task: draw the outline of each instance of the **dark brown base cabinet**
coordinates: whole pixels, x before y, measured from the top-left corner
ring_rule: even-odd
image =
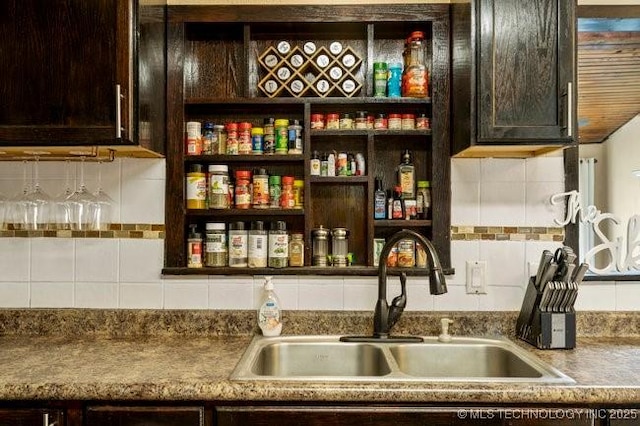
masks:
[[[433,241],[445,269],[450,268],[450,184],[449,133],[450,64],[449,5],[419,5],[313,6],[171,6],[168,10],[168,131],[165,274],[269,274],[268,270],[241,268],[205,268],[197,270],[186,268],[186,242],[190,224],[204,232],[206,222],[263,221],[286,220],[288,232],[303,232],[305,243],[305,268],[289,268],[289,274],[320,274],[311,264],[312,230],[321,225],[327,228],[345,227],[350,230],[349,249],[354,255],[356,268],[340,268],[339,275],[374,274],[374,238],[383,238],[402,228],[418,230]],[[362,86],[353,97],[341,97],[337,92],[325,97],[266,97],[257,86],[266,77],[260,61],[262,53],[286,39],[296,49],[311,39],[319,50],[328,48],[333,41],[338,41],[363,61],[350,72]],[[227,164],[230,177],[235,170],[263,167],[271,174],[282,176],[288,174],[304,181],[304,207],[295,210],[268,209],[186,210],[185,205],[185,174],[193,163],[202,165]],[[184,123],[191,121],[222,123],[247,121],[257,127],[266,117],[298,119],[304,127],[303,155],[185,155]],[[381,176],[385,188],[392,188],[396,181],[396,169],[404,149],[411,150],[417,180],[431,180],[432,214],[424,220],[373,220],[374,177]],[[378,98],[373,96],[373,62],[401,62],[405,38],[417,29],[426,35],[426,60],[430,73],[430,98]],[[354,116],[357,111],[366,111],[371,115],[397,113],[425,114],[432,121],[429,129],[403,130],[311,130],[311,114],[350,113]],[[313,151],[362,153],[367,162],[364,176],[338,177],[311,176],[309,166]]]
[[[256,407],[217,407],[216,424],[222,426],[242,426],[246,425],[259,426],[275,425],[282,426],[296,425],[317,426],[335,425],[372,426],[443,426],[448,425],[517,426],[586,426],[604,425],[607,420],[604,415],[598,417],[597,413],[590,409],[530,407],[488,408],[482,407],[470,408],[466,407],[454,408],[394,407],[306,407],[302,406]]]
[[[570,145],[577,140],[576,105],[576,0],[470,0],[452,4],[452,31],[454,48],[452,58],[452,135],[452,154],[461,157],[485,156],[506,157],[525,157],[539,154]]]
[[[64,426],[65,424],[64,410],[30,408],[16,409],[0,408],[0,426]]]
[[[203,407],[133,407],[111,406],[93,406],[86,408],[85,413],[84,425],[89,426],[206,426],[212,425],[205,420],[205,411]]]

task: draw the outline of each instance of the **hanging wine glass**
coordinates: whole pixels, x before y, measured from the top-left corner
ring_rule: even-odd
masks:
[[[8,216],[10,221],[12,222],[15,230],[22,230],[27,229],[27,225],[28,221],[27,212],[28,196],[30,189],[28,178],[28,168],[27,161],[23,159],[23,181],[21,190],[9,200]]]
[[[113,200],[102,188],[102,161],[98,161],[98,188],[94,195],[96,199],[95,212],[95,219],[93,229],[96,230],[109,230],[110,224],[111,224]]]
[[[70,204],[68,199],[74,192],[71,182],[71,164],[70,160],[66,160],[65,165],[65,179],[64,188],[62,192],[56,196],[53,202],[54,214],[53,213],[56,229],[68,230],[71,229],[71,225],[72,221]]]
[[[33,169],[33,190],[27,193],[25,206],[26,212],[26,220],[25,225],[27,230],[41,230],[46,229],[51,220],[50,216],[51,198],[40,186],[39,177],[39,156],[36,154]]]
[[[87,190],[84,179],[84,166],[85,156],[81,157],[80,170],[80,183],[78,189],[67,198],[70,210],[71,228],[73,230],[91,230],[95,220],[95,204],[96,198]]]

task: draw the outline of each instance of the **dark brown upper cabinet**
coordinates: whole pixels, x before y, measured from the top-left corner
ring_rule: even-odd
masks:
[[[453,92],[452,105],[453,139],[452,154],[461,157],[473,156],[526,157],[540,154],[572,144],[576,138],[576,123],[575,10],[575,0],[472,0],[468,2],[452,4],[452,17],[453,51],[452,58]]]
[[[129,147],[142,147],[153,152],[163,152],[165,135],[165,109],[166,5],[139,6],[136,0],[63,0],[53,1],[27,0],[8,0],[0,3],[0,96],[0,147],[46,146],[51,147],[109,145],[125,150]]]

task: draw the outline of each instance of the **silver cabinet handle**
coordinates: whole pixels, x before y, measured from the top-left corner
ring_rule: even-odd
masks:
[[[43,426],[55,426],[57,425],[57,421],[50,424],[49,421],[49,415],[48,413],[44,413],[43,416]]]
[[[122,101],[124,97],[121,92],[121,86],[118,84],[116,84],[116,120],[115,127],[116,132],[115,137],[117,138],[121,138],[123,129],[122,124]]]
[[[572,138],[573,130],[572,128],[573,124],[573,101],[572,86],[572,82],[567,82],[567,115],[568,113],[567,122],[567,135]]]

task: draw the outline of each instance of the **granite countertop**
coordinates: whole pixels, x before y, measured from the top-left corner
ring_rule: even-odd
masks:
[[[640,335],[627,335],[614,337],[588,336],[579,337],[576,349],[543,351],[519,341],[517,343],[575,380],[576,384],[562,385],[452,383],[380,383],[376,382],[326,383],[271,381],[233,381],[228,378],[252,338],[251,334],[234,335],[162,332],[139,335],[113,332],[51,333],[42,330],[38,333],[13,332],[6,325],[7,317],[0,313],[0,321],[5,327],[0,336],[0,400],[142,400],[165,401],[296,401],[390,403],[458,403],[525,404],[529,403],[579,405],[637,405],[640,400]],[[67,317],[58,324],[62,330],[72,322]]]

